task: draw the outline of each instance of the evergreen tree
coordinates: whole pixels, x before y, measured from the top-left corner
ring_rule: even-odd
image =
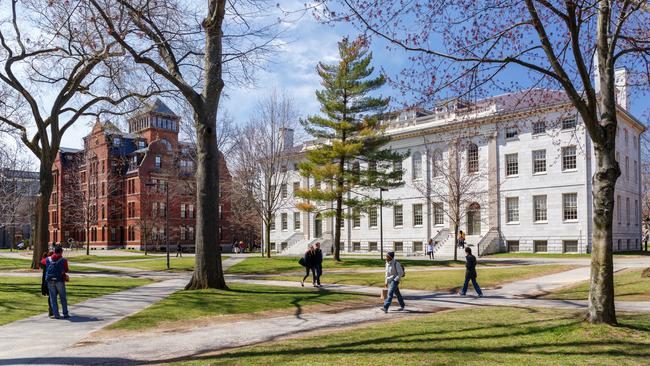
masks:
[[[389,99],[368,95],[385,84],[385,79],[382,75],[372,79],[374,68],[369,66],[372,59],[365,39],[359,38],[351,42],[345,37],[339,44],[340,63],[336,64],[318,63],[317,71],[322,80],[321,84],[325,89],[315,92],[324,116],[312,116],[301,122],[306,132],[315,138],[315,146],[307,151],[305,160],[297,166],[304,177],[313,177],[319,184],[311,188],[298,191],[297,196],[307,201],[297,204],[298,209],[314,212],[318,211],[322,216],[335,218],[334,237],[334,259],[340,261],[341,224],[345,217],[344,206],[351,208],[356,212],[366,212],[368,208],[378,205],[378,199],[370,198],[368,193],[381,187],[388,188],[401,185],[401,162],[405,155],[381,148],[391,140],[385,134],[379,122],[381,115],[389,103]],[[333,203],[329,208],[319,207],[311,202],[318,204]],[[363,162],[364,169],[360,169]],[[392,169],[396,165],[399,169]]]

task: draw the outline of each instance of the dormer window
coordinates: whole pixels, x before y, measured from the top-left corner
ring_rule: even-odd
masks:
[[[121,139],[118,137],[114,137],[113,140],[113,144],[116,146],[120,146],[121,143]]]

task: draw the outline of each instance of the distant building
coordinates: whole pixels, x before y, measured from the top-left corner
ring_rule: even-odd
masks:
[[[381,219],[383,215],[383,249],[410,255],[422,254],[430,237],[436,242],[436,253],[441,257],[451,257],[454,250],[453,229],[448,214],[451,202],[444,195],[449,186],[439,172],[441,167],[453,166],[462,170],[462,181],[475,180],[475,192],[462,200],[460,229],[467,233],[467,244],[477,247],[480,254],[495,252],[583,253],[591,251],[593,227],[592,179],[596,166],[593,144],[576,110],[562,91],[535,89],[485,99],[474,102],[450,100],[437,103],[432,110],[410,109],[389,114],[382,122],[391,140],[387,147],[399,152],[410,152],[402,164],[404,186],[384,192],[383,197],[395,205],[372,208],[363,214],[344,207],[346,217],[342,226],[342,250],[346,252],[376,253],[381,249],[380,236]],[[615,207],[613,227],[613,251],[639,250],[641,243],[641,210],[640,137],[646,128],[622,106],[618,106],[618,123],[616,155],[621,171],[615,190]],[[309,244],[320,241],[327,250],[331,249],[334,226],[333,218],[300,211],[294,206],[297,201],[279,211],[271,224],[271,248],[279,252],[302,254]],[[308,189],[321,182],[302,176],[294,169],[284,190],[290,197],[294,189]],[[296,148],[295,163],[304,158],[304,153],[318,145],[308,142]],[[352,168],[369,169],[369,161],[351,161]],[[377,198],[380,191],[356,191],[349,197],[358,193]],[[435,190],[436,194],[427,196],[428,190]]]
[[[194,250],[195,236],[196,198],[195,191],[195,150],[193,145],[178,139],[180,118],[161,101],[157,99],[153,104],[128,120],[128,133],[121,131],[114,123],[97,121],[89,135],[84,136],[84,149],[73,149],[61,148],[53,168],[55,184],[50,203],[50,242],[83,245],[87,239],[92,250],[119,248],[144,249],[146,245],[149,250],[163,249],[168,228],[170,245],[180,244],[188,250]],[[229,195],[224,193],[229,189],[231,178],[224,159],[220,156],[220,220],[218,229],[220,244],[224,245],[233,242],[230,221],[231,213]]]
[[[39,176],[38,172],[8,169],[0,169],[0,199],[3,202],[1,206],[3,212],[0,212],[0,248],[15,248],[19,243],[31,238],[31,229],[34,218],[33,212],[35,200],[39,189]]]

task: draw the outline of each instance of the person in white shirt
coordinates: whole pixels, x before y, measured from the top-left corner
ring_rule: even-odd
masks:
[[[395,254],[392,250],[386,254],[386,273],[385,286],[388,290],[387,297],[382,308],[382,309],[386,314],[394,296],[396,296],[400,307],[398,311],[404,310],[405,304],[399,289],[399,283],[404,275],[404,270],[401,264],[394,259]]]
[[[434,245],[433,240],[434,239],[430,238],[427,245],[427,254],[432,261],[434,259],[434,255],[433,250],[434,252]]]

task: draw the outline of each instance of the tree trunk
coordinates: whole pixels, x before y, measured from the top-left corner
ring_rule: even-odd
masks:
[[[267,220],[267,224],[263,226],[265,231],[264,233],[265,237],[265,246],[266,256],[267,258],[271,258],[270,239],[271,234],[270,225],[268,224],[271,220]],[[272,215],[269,216],[272,217]]]
[[[39,193],[36,199],[35,210],[36,222],[33,239],[33,252],[32,269],[39,269],[42,254],[48,250],[49,234],[49,202],[54,184],[52,172],[52,163],[48,163],[48,159],[41,158],[39,174]]]
[[[342,198],[339,193],[336,202],[336,208],[334,234],[334,254],[333,259],[336,261],[340,261],[340,254],[341,246],[340,248],[341,238],[341,231],[342,209]]]
[[[458,259],[457,253],[458,245],[458,237],[459,227],[457,223],[455,223],[454,226],[454,261],[457,261]]]
[[[221,260],[221,249],[218,235],[219,221],[219,156],[216,137],[216,108],[210,108],[210,112],[195,114],[197,138],[197,168],[196,173],[197,211],[196,215],[195,264],[193,276],[184,289],[201,289],[212,288],[223,289],[227,288],[224,278]]]

